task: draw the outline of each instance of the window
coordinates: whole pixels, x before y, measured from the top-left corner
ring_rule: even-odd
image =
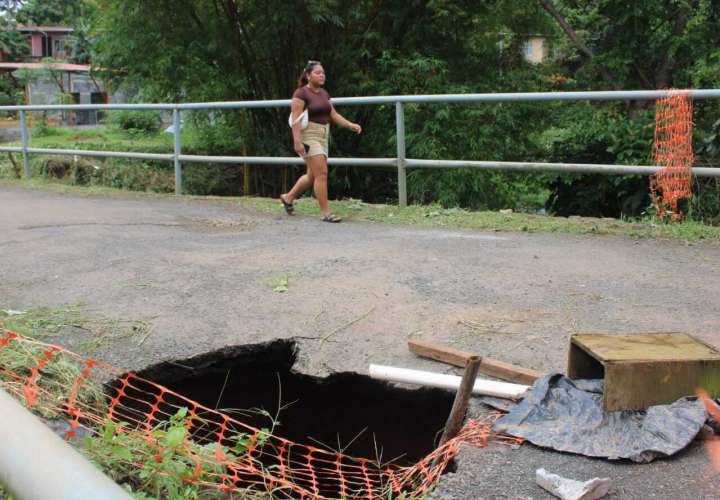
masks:
[[[53,53],[58,57],[72,57],[73,53],[73,47],[69,40],[62,38],[53,38]]]
[[[533,54],[533,44],[531,41],[527,41],[523,43],[522,48],[522,52],[524,57],[528,60],[532,58]]]

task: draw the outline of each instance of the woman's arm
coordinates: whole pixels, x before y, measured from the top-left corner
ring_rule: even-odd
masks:
[[[333,122],[339,126],[349,129],[356,133],[360,134],[362,131],[362,127],[358,124],[351,122],[346,119],[335,110],[334,106],[332,106],[330,117]]]
[[[304,109],[305,103],[302,99],[296,98],[292,98],[291,113],[294,125],[292,126],[293,148],[296,153],[301,157],[305,157],[305,150],[301,140],[301,124],[298,118],[302,113]]]

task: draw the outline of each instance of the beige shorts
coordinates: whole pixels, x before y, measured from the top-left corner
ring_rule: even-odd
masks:
[[[311,121],[308,124],[307,128],[301,131],[301,140],[306,150],[306,157],[321,155],[328,157],[329,124],[322,125]]]

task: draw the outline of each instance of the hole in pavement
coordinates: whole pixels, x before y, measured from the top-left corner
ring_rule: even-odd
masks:
[[[383,462],[392,460],[401,465],[411,465],[423,458],[434,449],[451,408],[454,395],[444,390],[427,388],[405,389],[355,373],[338,373],[322,378],[296,373],[292,369],[296,359],[296,343],[286,340],[279,340],[270,343],[229,347],[187,359],[161,363],[136,373],[140,376],[211,408],[248,410],[261,409],[274,416],[278,414],[278,403],[286,407],[280,410],[275,435],[298,443],[318,447],[320,443],[336,451],[342,448],[345,455],[376,460],[379,452]],[[245,423],[258,428],[271,426],[268,418],[254,412],[241,416],[227,412]],[[149,386],[130,396],[154,403],[157,390]],[[127,399],[121,403],[147,413],[149,405],[138,408],[139,403]]]

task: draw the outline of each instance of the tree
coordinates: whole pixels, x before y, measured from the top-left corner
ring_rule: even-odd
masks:
[[[584,84],[591,87],[643,88],[650,89],[673,87],[683,88],[698,85],[717,86],[720,82],[720,70],[716,64],[720,55],[720,3],[714,0],[643,0],[632,2],[617,0],[592,0],[581,2],[569,0],[538,0],[568,38],[570,43],[565,47],[566,59]],[[700,74],[698,70],[714,63],[715,71]],[[579,54],[583,62],[572,61]]]
[[[4,53],[6,60],[13,62],[26,60],[30,55],[30,50],[27,42],[24,36],[11,25],[0,22],[0,51]]]
[[[33,25],[47,25],[72,24],[74,20],[83,15],[84,11],[87,7],[87,3],[83,0],[27,0],[22,2],[22,6],[16,11],[16,15],[18,23]]]
[[[321,59],[329,73],[328,89],[333,96],[420,93],[531,90],[541,84],[541,76],[526,79],[512,76],[529,70],[517,51],[498,52],[499,32],[507,32],[514,47],[519,47],[524,34],[545,30],[549,24],[540,11],[519,0],[497,0],[481,3],[469,0],[411,0],[404,2],[383,2],[379,0],[267,0],[187,0],[148,2],[137,0],[101,0],[94,32],[97,38],[92,60],[106,71],[106,77],[140,89],[145,99],[196,101],[274,99],[290,97],[302,67],[308,59]],[[472,129],[490,113],[495,121],[514,120],[517,129],[531,124],[487,107],[482,115],[467,107],[407,108],[409,148],[423,147],[422,135],[433,133],[432,142],[443,147],[433,154],[480,158],[497,157],[497,145],[510,152],[506,137],[496,134],[492,139],[474,140],[474,135],[453,125],[453,119]],[[229,112],[210,116],[215,130],[228,125],[226,137],[233,137],[222,145],[215,139],[207,145],[217,152],[283,155],[290,154],[286,110],[260,110],[252,112]],[[339,133],[334,138],[333,154],[360,156],[394,156],[394,108],[369,106],[342,109],[363,124],[366,132],[360,137]],[[333,169],[335,192],[381,200],[394,196],[395,173],[388,171],[366,171],[355,169]],[[449,127],[425,130],[422,119],[437,112],[448,117]],[[267,170],[263,192],[275,193],[279,190],[280,176]],[[424,198],[437,199],[437,195],[425,190]],[[474,172],[477,177],[491,178],[486,173]],[[518,136],[528,137],[524,129]]]
[[[570,0],[538,0],[538,4],[555,24],[561,38],[555,49],[561,54],[566,73],[572,76],[575,89],[648,89],[704,87],[715,88],[720,84],[720,3],[714,0],[643,0],[629,3],[616,0],[592,0],[581,2]],[[547,155],[550,161],[581,161],[597,163],[649,164],[653,138],[653,101],[637,101],[629,103],[607,103],[588,110],[579,104],[540,137],[548,140]],[[552,191],[550,204],[553,211],[567,215],[573,213],[610,215],[637,214],[649,205],[647,178],[641,177],[558,176],[549,184]],[[697,144],[701,144],[710,131],[720,109],[717,102],[697,102],[695,117]]]
[[[18,11],[22,6],[24,0],[0,0],[0,12],[4,14],[4,19],[8,21],[13,21]]]

